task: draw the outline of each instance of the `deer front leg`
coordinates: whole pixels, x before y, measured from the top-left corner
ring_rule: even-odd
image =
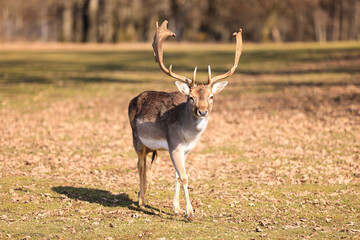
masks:
[[[173,206],[174,212],[175,214],[179,214],[181,211],[179,201],[180,186],[181,182],[180,177],[175,169],[175,192]]]
[[[184,150],[178,148],[170,152],[170,155],[174,166],[176,171],[180,178],[181,183],[182,182],[185,201],[185,207],[186,217],[189,219],[193,219],[194,217],[193,209],[191,204],[190,201],[188,190],[188,179],[185,168],[185,155]],[[176,193],[176,188],[175,190],[175,195]],[[175,200],[174,198],[174,202],[175,204]]]

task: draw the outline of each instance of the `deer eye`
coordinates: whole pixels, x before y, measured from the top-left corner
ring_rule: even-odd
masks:
[[[213,94],[212,96],[210,96],[211,101],[214,97]]]

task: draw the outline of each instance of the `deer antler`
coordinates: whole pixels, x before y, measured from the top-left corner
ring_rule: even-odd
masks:
[[[166,19],[161,25],[159,28],[158,23],[157,21],[156,24],[156,32],[154,36],[154,40],[152,44],[152,46],[154,50],[154,55],[156,62],[158,62],[160,67],[162,71],[172,77],[187,83],[188,84],[192,86],[195,84],[195,74],[197,73],[194,73],[194,79],[193,81],[183,76],[176,74],[172,71],[172,65],[170,65],[169,69],[167,69],[163,62],[163,50],[162,45],[165,40],[170,36],[174,37],[177,35],[171,31],[167,29],[167,26],[168,22]]]
[[[212,85],[213,84],[217,81],[228,77],[232,75],[235,71],[236,67],[237,68],[239,60],[242,50],[242,29],[239,29],[239,32],[237,32],[233,33],[233,36],[236,37],[236,50],[234,64],[232,68],[227,72],[223,74],[212,78],[211,75],[211,69],[209,65],[208,67],[208,85]]]

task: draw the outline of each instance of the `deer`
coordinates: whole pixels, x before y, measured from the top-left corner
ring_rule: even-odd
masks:
[[[237,67],[242,50],[242,29],[232,34],[236,39],[236,45],[235,60],[233,65],[227,73],[213,77],[212,78],[210,64],[208,67],[208,80],[206,84],[196,83],[196,75],[197,67],[195,67],[192,79],[174,73],[171,64],[168,69],[163,62],[163,43],[167,38],[177,36],[171,30],[167,29],[168,20],[165,20],[160,27],[156,21],[156,30],[152,45],[154,52],[155,61],[159,64],[160,69],[166,74],[178,80],[175,83],[179,91],[173,92],[147,91],[141,93],[130,101],[128,111],[129,119],[132,131],[133,145],[138,157],[137,165],[140,185],[138,195],[138,201],[139,207],[143,209],[146,207],[145,196],[147,189],[147,166],[146,159],[148,154],[152,153],[152,159],[151,164],[156,160],[157,152],[163,150],[169,152],[172,163],[175,169],[175,193],[173,203],[173,209],[175,214],[182,214],[179,203],[180,185],[182,186],[185,202],[185,217],[190,220],[194,220],[194,212],[190,201],[188,187],[188,178],[185,167],[185,162],[190,151],[195,147],[208,124],[209,119],[213,106],[214,95],[222,91],[229,82],[220,80],[232,76]]]

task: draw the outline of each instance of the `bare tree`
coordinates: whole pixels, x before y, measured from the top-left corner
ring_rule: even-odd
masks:
[[[99,39],[102,43],[103,42],[109,43],[113,41],[114,37],[114,11],[115,1],[113,0],[105,0],[103,1],[102,1],[100,6],[99,23]]]
[[[73,32],[74,34],[73,27],[74,20],[73,17],[73,6],[72,2],[66,1],[64,4],[62,14],[62,35],[63,41],[68,42],[72,41],[73,39]]]
[[[98,16],[99,4],[99,0],[88,0],[85,5],[86,5],[87,9],[86,8],[87,18],[87,24],[86,41],[91,42],[97,42],[98,40]]]

